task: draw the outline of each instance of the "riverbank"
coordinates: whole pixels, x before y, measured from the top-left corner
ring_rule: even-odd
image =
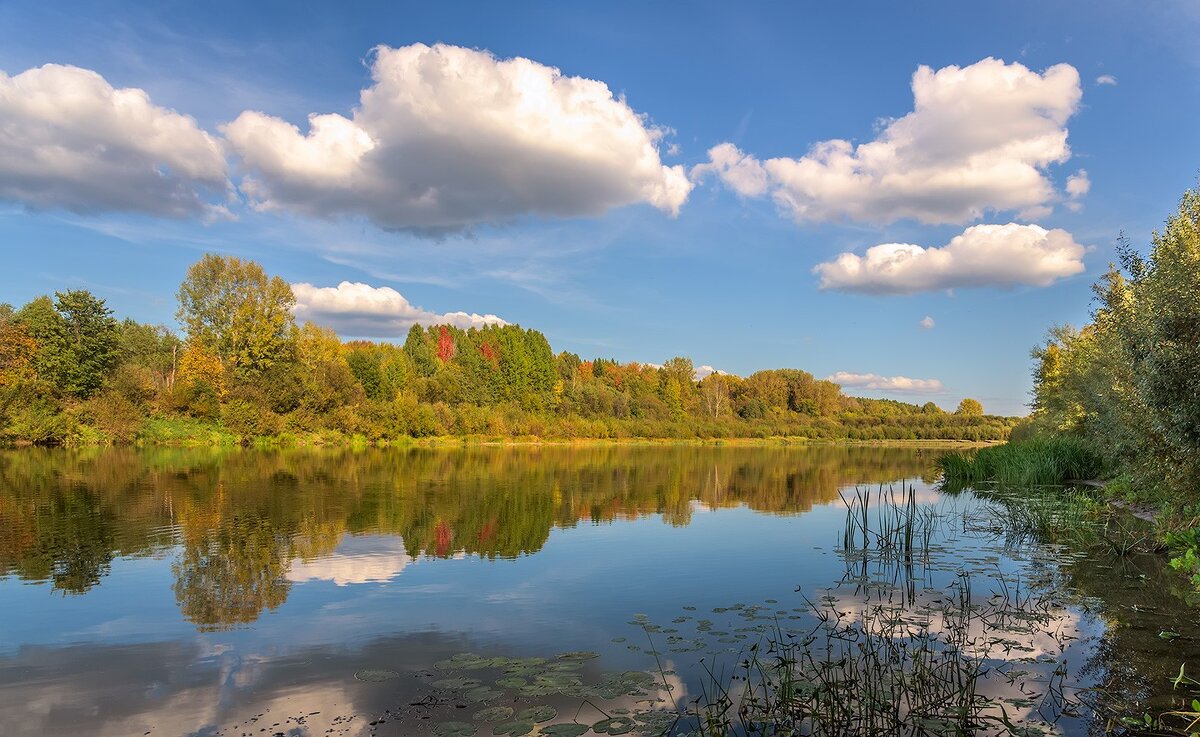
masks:
[[[868,439],[813,437],[803,435],[681,437],[625,435],[610,437],[473,434],[457,434],[371,438],[365,435],[332,430],[252,436],[234,433],[218,423],[190,418],[170,418],[156,417],[147,419],[138,433],[125,442],[116,442],[101,433],[80,432],[61,445],[74,448],[108,447],[112,446],[201,448],[210,447],[297,448],[387,447],[542,446],[750,446],[827,445],[948,448],[981,448],[998,443],[994,440],[940,439]],[[18,440],[6,447],[25,447],[35,444]]]
[[[1163,564],[1185,576],[1195,590],[1200,592],[1200,521],[1195,508],[1173,497],[1162,488],[1139,488],[1128,472],[1105,462],[1102,456],[1084,439],[1058,435],[984,448],[970,455],[951,453],[939,459],[945,487],[953,489],[984,484],[1015,490],[1043,488],[1054,486],[1084,488],[1107,505],[1151,525],[1145,541],[1148,547],[1161,556]]]

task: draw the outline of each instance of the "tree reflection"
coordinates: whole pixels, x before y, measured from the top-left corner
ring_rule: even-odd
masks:
[[[540,551],[552,529],[659,514],[667,525],[688,525],[697,505],[710,509],[742,506],[772,514],[798,514],[837,499],[839,489],[858,484],[879,484],[928,474],[934,454],[917,448],[828,446],[735,448],[674,446],[630,447],[572,447],[251,451],[246,450],[118,449],[103,452],[24,449],[0,452],[0,573],[48,583],[61,592],[81,593],[98,584],[115,557],[173,553],[174,593],[184,616],[204,630],[243,625],[285,602],[289,591],[288,575],[292,560],[311,561],[330,554],[346,534],[385,534],[400,537],[408,556],[446,557],[463,554],[505,559]]]
[[[286,577],[291,555],[288,536],[275,529],[270,520],[254,515],[235,514],[231,518],[219,520],[214,526],[184,522],[182,552],[171,568],[176,579],[173,588],[177,602],[184,616],[201,630],[223,629],[254,622],[264,609],[273,610],[285,601],[291,586]]]

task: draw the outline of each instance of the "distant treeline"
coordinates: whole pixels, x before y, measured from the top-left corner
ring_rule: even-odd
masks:
[[[0,304],[0,441],[42,444],[161,443],[234,443],[265,437],[308,442],[379,442],[435,436],[570,438],[745,438],[792,437],[864,440],[998,440],[1006,437],[1015,420],[985,415],[979,402],[966,398],[952,414],[936,406],[845,396],[839,386],[796,369],[763,370],[744,378],[716,373],[697,380],[691,359],[676,357],[658,366],[554,353],[542,333],[511,324],[465,329],[449,325],[413,326],[402,343],[342,342],[332,330],[293,320],[294,297],[289,285],[248,260],[209,254],[191,267],[178,293],[182,337],[166,327],[115,319],[103,300],[82,289],[37,298],[18,309]]]

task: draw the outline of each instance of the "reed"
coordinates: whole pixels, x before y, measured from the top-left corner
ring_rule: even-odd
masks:
[[[1105,465],[1102,457],[1089,443],[1081,439],[1067,436],[1055,436],[984,448],[971,455],[960,453],[950,453],[939,458],[939,466],[946,482],[953,485],[968,485],[990,482],[1011,486],[1029,486],[1060,485],[1072,480],[1092,479],[1104,475]]]

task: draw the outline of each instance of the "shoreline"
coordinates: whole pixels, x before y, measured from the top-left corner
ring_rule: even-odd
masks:
[[[801,436],[779,436],[763,438],[734,437],[730,438],[543,438],[535,436],[520,436],[509,438],[477,435],[461,436],[440,436],[374,441],[353,437],[316,434],[290,437],[270,436],[246,440],[215,434],[209,438],[139,440],[129,443],[81,443],[46,446],[20,441],[0,446],[4,450],[31,448],[82,449],[121,448],[228,448],[269,450],[303,448],[380,448],[384,448],[553,447],[789,447],[814,446],[949,448],[982,448],[1000,444],[1004,441],[986,441],[943,439],[887,439],[873,440],[808,438]]]

